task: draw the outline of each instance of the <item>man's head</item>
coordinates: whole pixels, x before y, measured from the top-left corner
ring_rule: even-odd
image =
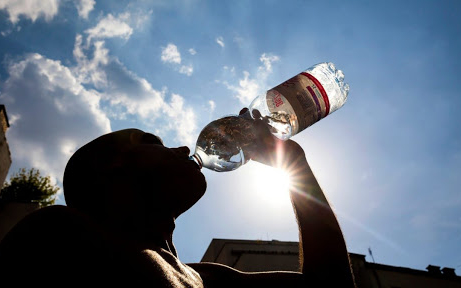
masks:
[[[197,202],[204,194],[206,187],[205,179],[196,164],[188,159],[190,150],[186,147],[172,148],[165,147],[159,137],[136,129],[126,129],[107,134],[93,140],[76,151],[67,164],[64,174],[64,193],[67,206],[75,208],[85,212],[94,217],[102,219],[111,215],[119,217],[129,217],[152,218],[163,216],[176,218]]]

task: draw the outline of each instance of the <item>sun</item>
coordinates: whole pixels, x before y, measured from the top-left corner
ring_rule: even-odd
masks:
[[[291,181],[289,173],[281,169],[275,168],[261,164],[253,170],[253,181],[252,185],[256,191],[258,198],[262,201],[270,203],[275,205],[279,205],[282,203],[289,203],[289,192]]]

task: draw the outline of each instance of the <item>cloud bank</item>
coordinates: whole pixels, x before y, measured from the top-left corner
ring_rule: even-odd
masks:
[[[0,82],[0,101],[6,106],[12,123],[7,135],[14,163],[19,167],[33,167],[38,169],[45,175],[50,175],[54,182],[58,184],[62,183],[62,173],[69,158],[80,146],[97,137],[112,130],[112,121],[123,119],[135,119],[147,128],[162,137],[170,137],[179,145],[193,145],[197,128],[195,111],[189,106],[181,95],[169,92],[167,88],[154,89],[149,82],[128,69],[116,58],[110,56],[110,52],[105,46],[104,37],[113,37],[126,38],[133,33],[118,21],[122,19],[107,15],[94,28],[87,30],[86,46],[84,35],[77,34],[73,51],[75,65],[67,65],[37,53],[24,55],[21,59],[7,64],[8,77],[4,82]],[[106,28],[113,24],[112,28]]]
[[[59,0],[0,0],[0,10],[5,9],[9,16],[9,20],[13,25],[17,24],[21,17],[29,19],[34,23],[38,18],[43,17],[47,21],[52,20],[58,13],[60,4],[63,2]],[[87,19],[90,12],[93,10],[96,3],[94,0],[75,0],[74,3],[78,13],[79,17]]]
[[[100,95],[97,91],[85,88],[82,84],[73,74],[71,70],[58,61],[46,58],[39,54],[30,54],[25,56],[23,60],[9,65],[8,69],[9,77],[1,86],[2,93],[0,99],[5,103],[14,123],[8,131],[8,139],[13,161],[21,167],[33,167],[51,176],[55,181],[61,179],[68,157],[80,145],[99,135],[110,131],[110,120],[100,108]]]
[[[44,17],[46,21],[51,20],[58,12],[59,0],[2,0],[0,3],[0,9],[5,9],[9,15],[9,19],[11,23],[15,24],[19,21],[19,17],[22,16],[31,20],[34,22],[40,17]]]

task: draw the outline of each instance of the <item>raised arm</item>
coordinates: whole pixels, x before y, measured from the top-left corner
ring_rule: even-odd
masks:
[[[303,149],[295,142],[291,140],[282,141],[272,135],[263,120],[254,121],[258,141],[246,148],[247,156],[253,160],[274,167],[283,169],[291,175],[290,195],[299,228],[300,255],[301,273],[278,272],[262,273],[243,273],[223,265],[208,263],[190,265],[199,272],[209,286],[226,287],[236,287],[236,283],[243,284],[256,285],[260,287],[355,287],[347,250],[343,236],[335,215],[307,162]],[[243,109],[240,114],[244,114],[247,110]]]
[[[333,287],[327,284],[335,284],[341,287],[354,287],[354,283],[346,245],[339,225],[335,215],[307,162],[304,152],[298,144],[289,140],[282,144],[281,143],[277,153],[282,153],[285,164],[282,160],[280,168],[288,170],[291,176],[291,182],[290,195],[298,223],[299,230],[300,254],[300,262],[302,269],[302,273],[307,281],[327,287]]]
[[[299,227],[300,261],[305,282],[328,287],[334,287],[327,284],[336,284],[336,287],[355,287],[347,250],[343,235],[334,212],[328,202],[308,163],[304,152],[300,145],[291,140],[282,141],[270,134],[262,121],[257,120],[260,131],[262,142],[257,144],[259,148],[252,153],[252,159],[267,165],[283,169],[290,174],[291,178],[290,196]]]

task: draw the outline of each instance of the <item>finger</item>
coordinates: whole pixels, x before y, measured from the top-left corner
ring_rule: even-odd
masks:
[[[255,119],[261,119],[262,117],[262,116],[259,110],[255,109],[253,110],[252,111],[252,117]]]
[[[242,109],[239,113],[239,115],[242,115],[249,111],[249,109],[245,107],[245,108]]]
[[[245,119],[252,120],[251,113],[250,115],[250,110],[247,108],[245,108],[241,110],[239,116],[240,117]]]

